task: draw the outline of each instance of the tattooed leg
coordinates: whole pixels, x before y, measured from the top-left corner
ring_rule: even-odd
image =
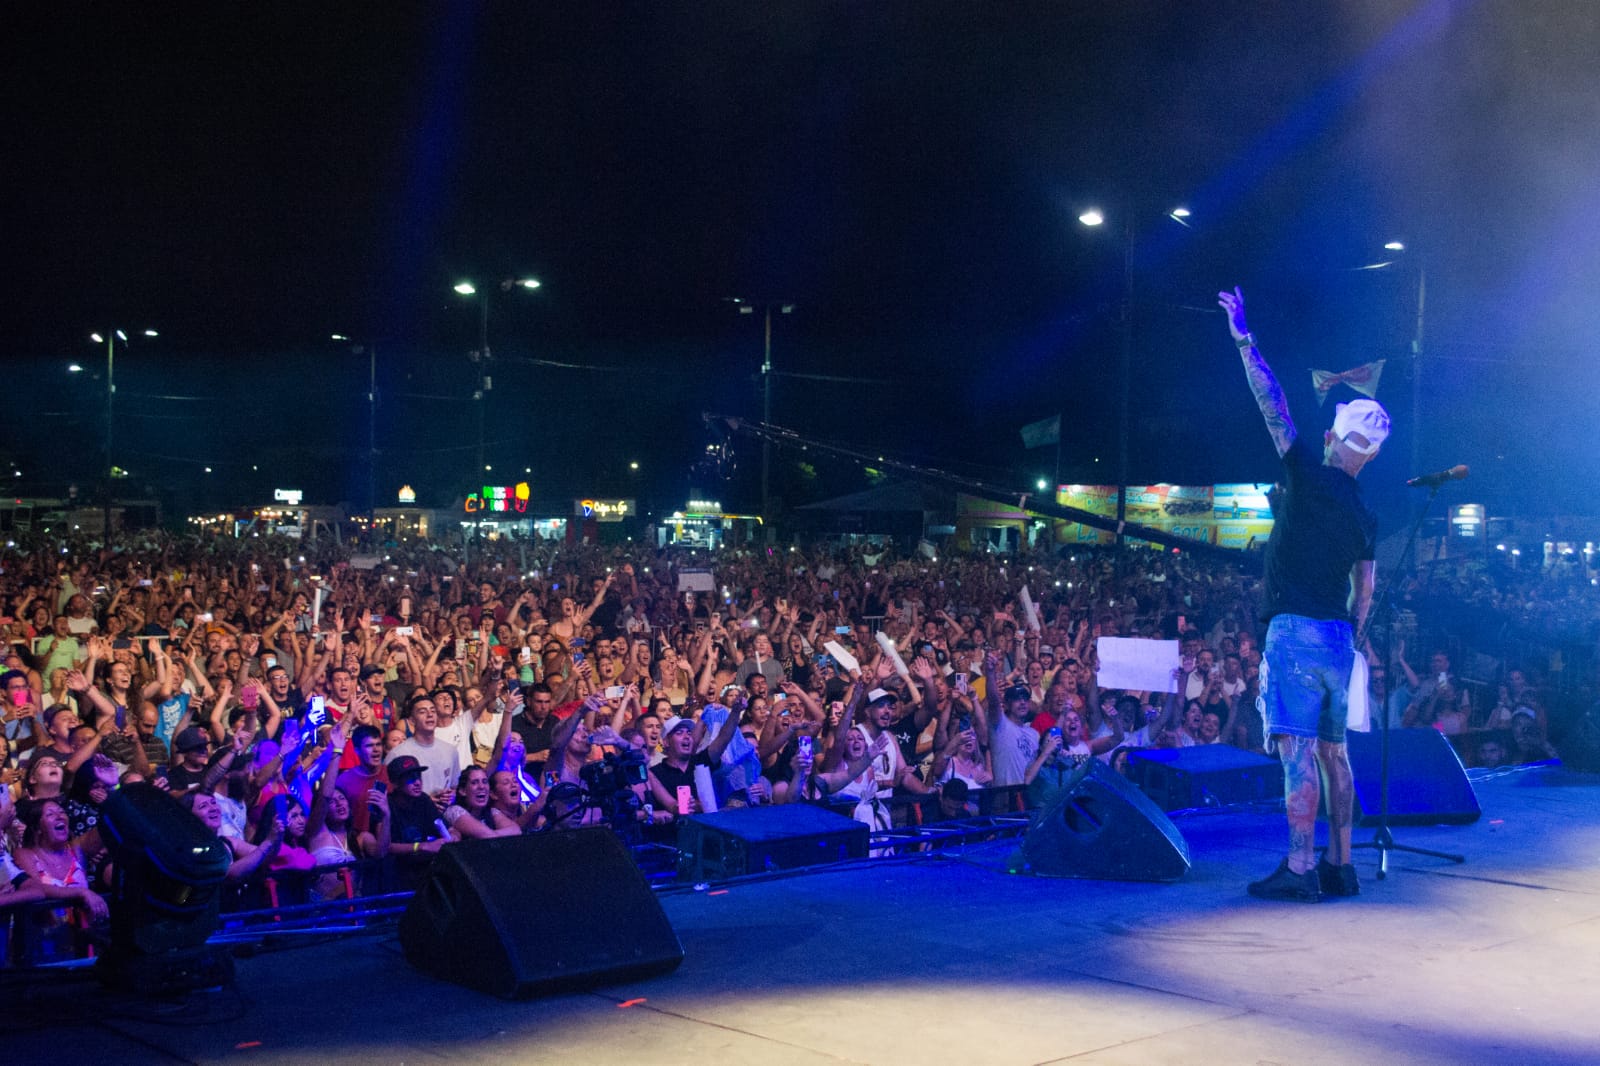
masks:
[[[1353,819],[1353,780],[1346,744],[1333,744],[1319,740],[1317,744],[1317,760],[1322,772],[1322,785],[1326,792],[1329,826],[1327,859],[1330,864],[1341,865],[1351,862],[1351,830]]]
[[[1292,873],[1304,873],[1315,865],[1314,847],[1316,818],[1321,796],[1321,787],[1316,756],[1317,739],[1281,734],[1273,738],[1284,767],[1286,810],[1290,834],[1288,864]]]

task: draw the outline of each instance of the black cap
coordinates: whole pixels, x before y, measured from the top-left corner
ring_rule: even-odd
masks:
[[[427,767],[422,766],[417,758],[405,755],[394,759],[387,764],[386,771],[389,779],[392,783],[414,775],[419,775],[426,771]]]
[[[210,746],[205,733],[200,727],[190,726],[181,731],[174,739],[172,746],[172,750],[177,753],[186,753],[192,751],[204,751]]]

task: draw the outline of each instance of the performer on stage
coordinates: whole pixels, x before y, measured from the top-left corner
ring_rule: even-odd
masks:
[[[1283,491],[1274,506],[1274,526],[1266,551],[1261,619],[1268,623],[1258,704],[1269,746],[1283,761],[1290,844],[1288,856],[1270,876],[1247,886],[1252,897],[1315,902],[1323,896],[1354,896],[1360,889],[1350,856],[1354,788],[1345,741],[1348,690],[1354,654],[1353,627],[1359,630],[1371,605],[1377,521],[1363,500],[1355,477],[1388,437],[1391,421],[1381,405],[1369,398],[1338,405],[1332,429],[1324,433],[1321,459],[1297,434],[1281,388],[1259,352],[1246,324],[1242,292],[1218,293],[1251,388],[1283,464]],[[1325,789],[1329,821],[1328,848],[1319,862],[1314,855],[1315,819]]]

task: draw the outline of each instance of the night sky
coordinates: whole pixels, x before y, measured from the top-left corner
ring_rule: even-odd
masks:
[[[1364,477],[1381,507],[1400,508],[1396,484],[1420,469],[1470,463],[1474,480],[1449,492],[1505,513],[1595,512],[1596,297],[1600,289],[1600,6],[1589,3],[776,3],[32,6],[6,30],[5,275],[0,351],[13,388],[0,457],[19,492],[48,495],[96,483],[102,456],[104,355],[87,334],[121,326],[135,341],[117,354],[117,462],[173,509],[258,503],[275,486],[303,487],[312,501],[365,500],[366,356],[328,339],[335,331],[378,349],[380,505],[406,482],[441,505],[477,481],[472,364],[479,313],[451,284],[535,275],[540,291],[493,293],[487,458],[497,472],[532,473],[536,496],[629,495],[654,508],[681,506],[691,488],[754,509],[759,448],[741,444],[732,481],[694,472],[706,411],[759,416],[760,325],[723,298],[793,301],[773,327],[777,370],[862,380],[776,379],[775,423],[1017,488],[1053,472],[1054,452],[1022,450],[1020,424],[1063,412],[1062,481],[1114,481],[1123,240],[1131,219],[1134,315],[1132,480],[1201,483],[1271,478],[1275,461],[1214,302],[1219,286],[1243,285],[1254,329],[1305,433],[1324,429],[1308,373],[1389,357],[1379,397],[1397,418],[1395,437]],[[790,505],[863,487],[860,469],[780,452],[774,490]],[[1408,360],[1422,267],[1428,280],[1418,438]],[[1097,231],[1076,221],[1092,205],[1109,217]]]

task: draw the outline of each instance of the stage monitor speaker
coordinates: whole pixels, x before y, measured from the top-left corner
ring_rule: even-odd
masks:
[[[1600,720],[1600,710],[1591,708],[1561,736],[1558,747],[1562,764],[1565,768],[1585,772],[1600,772]],[[1506,730],[1507,738],[1504,746],[1508,752],[1516,751],[1510,730]]]
[[[1282,800],[1284,792],[1283,771],[1278,760],[1222,744],[1211,744],[1184,748],[1162,748],[1134,751],[1129,756],[1128,777],[1154,802],[1165,811]]]
[[[1061,793],[1041,811],[1024,838],[1022,855],[1030,872],[1043,876],[1139,881],[1173,881],[1182,878],[1192,864],[1187,844],[1169,817],[1129,782],[1095,758],[1088,758],[1066,781]]]
[[[515,837],[469,840],[442,847],[401,919],[398,932],[405,956],[416,968],[436,977],[506,998],[523,998],[633,980],[670,972],[681,963],[684,951],[653,891],[622,842],[609,828],[595,828]]]
[[[1433,728],[1390,729],[1389,825],[1471,824],[1479,819],[1482,812],[1458,754],[1445,736]],[[1359,811],[1358,824],[1365,826],[1377,824],[1381,802],[1382,733],[1378,728],[1366,733],[1349,732],[1347,738]]]
[[[207,941],[220,925],[221,890],[233,856],[223,840],[204,826],[167,791],[143,782],[130,784],[111,792],[100,811],[99,832],[113,859],[110,940],[95,966],[98,978],[108,985],[143,994],[162,995],[228,984],[233,976],[232,958],[227,949],[207,946]]]
[[[678,824],[679,878],[690,882],[715,881],[777,869],[789,869],[868,856],[869,827],[842,814],[804,803],[739,808],[681,819]]]

